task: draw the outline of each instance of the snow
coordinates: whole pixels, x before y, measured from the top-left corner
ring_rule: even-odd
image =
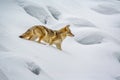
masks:
[[[99,31],[89,29],[87,30],[80,30],[76,35],[75,40],[78,42],[82,44],[87,44],[85,45],[92,44],[102,43],[104,38],[104,34],[103,34]]]
[[[53,17],[57,20],[59,20],[60,15],[61,17],[61,12],[53,7],[51,6],[47,6],[48,9]]]
[[[0,80],[8,80],[7,76],[4,74],[2,70],[0,70]]]
[[[109,14],[107,15],[114,14],[119,14],[120,12],[120,11],[116,9],[113,7],[110,6],[112,5],[98,5],[97,7],[93,8],[94,11],[104,14]]]
[[[60,1],[52,0],[1,0],[0,3],[0,41],[0,80],[119,80],[120,78],[120,30],[119,26],[120,16],[120,7],[119,5],[120,1],[116,0],[73,0],[58,0]],[[39,44],[35,42],[26,40],[19,38],[19,36],[32,26],[37,24],[44,25],[52,29],[59,29],[69,24],[71,25],[70,28],[73,33],[74,33],[75,37],[68,37],[63,41],[62,46],[63,51],[58,50],[53,46]]]
[[[76,34],[75,39],[78,43],[86,45],[98,44],[102,43],[111,42],[116,42],[114,43],[119,44],[119,41],[118,41],[110,35],[107,33],[98,29],[99,28],[84,28],[82,29],[83,28],[79,29],[78,33],[77,31]]]
[[[70,17],[72,18],[68,18],[64,19],[64,23],[65,22],[68,24],[70,24],[74,26],[75,27],[95,27],[95,25],[89,21],[84,19],[75,17]]]
[[[31,6],[25,6],[24,9],[27,13],[34,17],[35,17],[39,20],[44,24],[50,23],[48,22],[50,21],[55,21],[53,20],[52,19],[50,15],[49,15],[43,7],[39,7],[33,6],[29,5]]]
[[[4,72],[4,76],[1,72],[2,75],[0,75],[4,78],[9,78],[5,80],[22,80],[20,79],[24,80],[29,79],[40,80],[38,79],[46,80],[50,80],[49,77],[50,79],[49,75],[47,78],[47,76],[44,72],[44,71],[41,70],[38,75],[38,72],[36,72],[36,70],[39,71],[40,69],[41,68],[37,65],[36,64],[34,60],[32,58],[32,62],[30,58],[25,57],[21,57],[14,54],[13,56],[13,53],[9,52],[5,53],[7,52],[1,52],[0,56],[2,56],[2,58],[0,59],[0,63],[1,67],[0,65],[1,70]],[[40,73],[43,75],[39,75]],[[28,74],[30,75],[25,75]],[[6,75],[8,76],[5,76]]]
[[[34,74],[39,75],[41,71],[39,67],[39,66],[34,63],[28,63],[28,66],[29,70],[33,72]]]

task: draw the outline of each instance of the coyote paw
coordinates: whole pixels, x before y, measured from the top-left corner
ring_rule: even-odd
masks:
[[[40,42],[36,41],[36,42],[41,44],[46,45],[45,43]]]
[[[45,45],[47,44],[44,43],[39,43]]]

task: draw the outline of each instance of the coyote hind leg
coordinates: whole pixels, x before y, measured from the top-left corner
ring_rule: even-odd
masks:
[[[53,40],[51,39],[50,38],[49,45],[52,45],[53,44]]]

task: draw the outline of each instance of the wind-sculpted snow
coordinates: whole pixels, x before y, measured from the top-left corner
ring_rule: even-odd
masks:
[[[119,5],[117,0],[57,0],[1,0],[0,3],[0,80],[2,78],[10,80],[115,80],[119,80],[120,68],[120,58],[119,54],[120,46],[118,43],[120,42],[119,37],[120,32],[118,27],[119,27],[120,16],[119,12],[120,10]],[[66,37],[62,44],[62,51],[59,50],[52,46],[40,44],[32,41],[25,40],[18,37],[22,34],[32,26],[35,25],[44,25],[52,29],[59,29],[63,27],[70,24],[70,28],[75,37]],[[92,9],[100,10],[99,12]]]
[[[58,10],[55,8],[51,6],[47,6],[48,9],[53,17],[57,20],[59,20],[59,16],[60,17],[62,13]]]
[[[16,56],[17,52],[16,54],[12,55],[14,54],[10,52],[8,53],[4,52],[0,52],[0,56],[3,56],[1,57],[0,58],[0,70],[1,68],[0,73],[0,80],[41,80],[45,79],[46,80],[50,80],[48,75],[46,75],[46,73],[42,71],[41,70],[41,75],[40,73],[41,68],[40,70],[40,68],[37,64],[33,59],[31,61],[31,58],[27,57],[21,57],[17,55]],[[37,76],[37,77],[34,76],[38,75]]]
[[[96,6],[95,6],[92,8],[91,9],[99,13],[107,15],[118,14],[120,13],[120,9],[119,11],[120,6],[117,7],[114,3],[114,5],[112,4],[100,4]]]
[[[58,21],[61,15],[61,12],[55,8],[51,6],[47,6],[36,3],[32,3],[28,1],[26,4],[26,1],[20,1],[18,0],[19,5],[22,7],[23,7],[24,10],[30,15],[36,18],[41,22],[44,24],[47,24],[55,22],[57,19]]]
[[[73,31],[73,29],[78,29],[79,31],[80,28],[84,28],[88,27],[89,28],[93,28],[93,27],[97,28],[94,24],[89,21],[85,19],[78,18],[74,17],[72,17],[68,18],[62,19],[62,21],[58,23],[51,26],[51,28],[55,29],[59,29],[63,27],[64,27],[64,26],[69,24],[72,31],[74,32],[77,32],[75,30]]]
[[[113,42],[117,44],[120,44],[119,40],[115,38],[109,34],[103,31],[101,31],[97,28],[82,28],[75,30],[78,32],[75,32],[76,36],[75,34],[75,39],[78,43],[86,45],[97,44],[108,42]]]
[[[25,6],[24,8],[27,13],[36,18],[41,22],[44,24],[48,24],[53,21],[54,23],[54,20],[50,15],[44,8],[39,6],[40,7],[34,6],[28,5],[30,6]]]
[[[85,19],[73,17],[69,17],[71,18],[67,18],[62,21],[64,21],[69,24],[71,24],[75,26],[76,27],[95,27],[95,25],[89,21]]]
[[[26,12],[27,13],[33,17],[34,17],[44,24],[48,24],[52,23],[56,21],[54,18],[56,17],[57,18],[58,17],[58,13],[54,13],[52,12],[57,12],[59,11],[54,11],[56,10],[52,8],[51,10],[51,6],[49,10],[46,8],[46,6],[33,2],[35,3],[33,3],[29,1],[25,2],[27,1],[20,1],[18,0],[18,4],[22,7],[23,7],[23,8]],[[52,9],[53,9],[53,10],[52,11]],[[49,11],[50,11],[50,12],[49,13]],[[52,15],[53,15],[53,16],[52,17]]]
[[[83,29],[82,31],[82,29],[76,34],[75,39],[78,43],[88,45],[93,44],[97,44],[102,43],[104,38],[105,38],[104,34],[99,31],[95,29]]]

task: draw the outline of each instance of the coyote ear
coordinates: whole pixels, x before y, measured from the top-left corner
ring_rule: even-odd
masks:
[[[66,32],[67,30],[68,32],[70,25],[66,25],[65,28]]]
[[[68,28],[71,26],[69,25],[64,26],[67,28]]]
[[[66,27],[70,27],[70,25],[66,25]]]

